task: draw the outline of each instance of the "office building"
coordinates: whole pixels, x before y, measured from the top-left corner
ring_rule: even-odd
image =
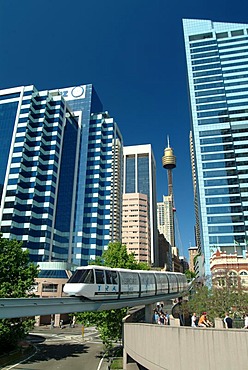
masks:
[[[205,266],[205,274],[210,276],[210,256],[218,248],[228,254],[232,253],[236,250],[240,256],[245,248],[248,231],[248,210],[247,206],[248,196],[248,141],[247,137],[248,129],[248,25],[242,24],[215,22],[208,20],[199,20],[185,19],[183,22],[192,121],[192,137],[195,162],[201,242],[201,249],[204,254]]]
[[[168,270],[173,271],[172,262],[172,245],[174,241],[174,222],[173,201],[172,195],[167,196],[163,196],[163,202],[157,202],[157,224],[159,235],[159,254],[160,256],[159,261],[163,261],[161,259],[162,253],[161,248],[165,251],[164,245],[166,245],[166,256],[164,256],[165,262],[166,260],[166,265]],[[162,240],[165,239],[166,243]]]
[[[184,256],[179,256],[179,258],[181,266],[181,272],[184,273],[188,270],[189,270],[189,264],[187,258]]]
[[[196,258],[198,255],[199,254],[198,249],[197,247],[190,247],[189,249],[188,247],[189,261],[189,269],[191,272],[195,272],[195,266]]]
[[[123,165],[124,169],[123,184],[123,194],[132,193],[138,193],[147,195],[148,200],[149,212],[150,234],[151,244],[150,248],[151,252],[151,264],[157,267],[158,261],[158,240],[157,231],[156,208],[156,165],[152,149],[150,144],[145,145],[124,146],[123,151],[124,161]]]
[[[173,217],[174,219],[173,202],[172,195],[168,195],[170,196],[163,196],[163,202],[157,202],[157,224],[159,232],[164,235],[167,241],[172,245],[174,244],[174,224]]]
[[[163,270],[168,271],[173,271],[172,258],[172,249],[170,244],[165,237],[165,236],[158,231],[158,247],[159,253],[158,251],[159,256],[158,267],[161,267]]]
[[[107,112],[102,113],[102,105],[91,84],[62,89],[39,91],[33,86],[23,86],[0,91],[0,138],[2,151],[0,167],[1,204],[0,215],[2,237],[23,241],[23,247],[29,250],[31,259],[35,262],[64,261],[77,265],[84,265],[102,253],[110,241],[120,240],[122,177],[122,138],[116,123]]]
[[[148,198],[146,194],[136,193],[129,193],[123,194],[122,215],[122,244],[126,245],[128,253],[134,253],[135,259],[139,262],[143,262],[151,265],[151,249],[150,230],[149,213]]]

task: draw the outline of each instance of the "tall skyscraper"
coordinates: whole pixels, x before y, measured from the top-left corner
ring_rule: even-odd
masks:
[[[101,114],[102,105],[91,84],[57,90],[39,91],[33,86],[23,86],[0,91],[0,139],[2,150],[0,166],[0,186],[1,206],[0,211],[1,231],[6,238],[21,240],[24,248],[29,248],[31,259],[36,262],[55,261],[65,261],[79,265],[84,265],[90,260],[101,254],[109,242],[120,239],[120,228],[122,177],[122,139],[117,125],[107,112]]]
[[[129,146],[124,146],[123,150],[124,160],[124,167],[123,190],[124,194],[129,193],[137,193],[146,194],[148,198],[150,230],[151,236],[151,263],[156,266],[158,262],[158,240],[157,231],[156,208],[156,165],[152,149],[150,144],[145,145]]]
[[[248,197],[248,142],[247,138],[248,128],[248,24],[242,24],[213,22],[209,20],[198,20],[184,19],[183,23],[187,63],[192,122],[192,137],[195,165],[195,172],[197,188],[198,207],[202,250],[205,258],[205,274],[210,276],[210,257],[217,248],[230,254],[236,251],[240,256],[246,247],[248,232],[248,209],[247,205]]]

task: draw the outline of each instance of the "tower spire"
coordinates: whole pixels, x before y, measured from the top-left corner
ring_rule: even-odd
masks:
[[[162,162],[163,168],[167,169],[168,185],[168,195],[171,196],[172,205],[172,209],[173,227],[172,237],[171,244],[174,248],[175,244],[175,240],[174,221],[174,217],[173,213],[175,209],[174,205],[173,188],[172,175],[172,171],[176,166],[176,158],[174,155],[173,150],[170,146],[169,139],[169,135],[167,135],[167,148],[164,149],[164,155],[162,158]]]

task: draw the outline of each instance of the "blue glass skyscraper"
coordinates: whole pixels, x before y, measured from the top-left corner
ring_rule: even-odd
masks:
[[[0,185],[1,207],[0,211],[1,231],[6,238],[21,240],[24,248],[29,248],[31,259],[36,262],[49,261],[65,261],[79,265],[86,264],[90,260],[101,254],[109,242],[120,239],[118,223],[120,223],[122,167],[122,139],[117,125],[107,112],[102,113],[102,105],[92,85],[83,85],[65,89],[45,91],[39,91],[33,86],[18,87],[0,91],[0,140],[3,151],[0,158]]]
[[[183,23],[188,74],[192,124],[192,140],[194,155],[195,176],[198,203],[197,210],[199,217],[202,252],[205,258],[205,274],[210,275],[210,256],[218,248],[229,253],[237,252],[240,256],[246,248],[248,232],[248,141],[247,137],[248,129],[248,24],[242,24],[214,22],[208,20],[200,20],[184,19]]]

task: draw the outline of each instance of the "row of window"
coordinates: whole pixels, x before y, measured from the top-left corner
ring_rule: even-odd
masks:
[[[207,217],[208,224],[220,224],[227,223],[231,224],[240,223],[244,223],[244,216],[242,215],[229,215],[227,216],[215,216]]]
[[[223,234],[227,234],[237,232],[245,232],[245,229],[243,225],[231,226],[223,226],[217,225],[219,226],[209,226],[208,229],[209,234],[216,234],[220,233]]]
[[[203,65],[210,63],[219,62],[234,61],[248,58],[248,55],[243,52],[239,50],[235,52],[242,53],[242,55],[238,56],[232,56],[224,57],[222,56],[226,54],[224,53],[217,57],[211,57],[208,55],[204,55],[208,57],[206,58],[199,57],[201,58],[199,59],[193,59],[191,63],[193,67],[194,66],[197,65],[202,65],[198,70],[205,69]],[[240,65],[240,63],[235,64],[233,65]],[[222,65],[225,67],[226,67],[226,65]],[[235,54],[234,52],[231,54]],[[213,54],[215,53],[210,53]],[[192,69],[195,70],[197,69]]]
[[[219,245],[223,244],[225,246],[225,250],[228,248],[230,248],[232,252],[233,253],[236,248],[235,246],[234,248],[234,240],[235,240],[240,243],[243,243],[244,241],[244,237],[242,233],[242,235],[236,234],[235,236],[232,232],[231,235],[227,235],[223,236],[222,235],[210,236],[209,239],[209,243],[213,245]]]
[[[217,48],[217,44],[220,47],[227,47],[229,43],[236,43],[240,41],[247,41],[248,39],[248,37],[246,36],[245,37],[231,38],[233,39],[228,38],[227,40],[218,40],[218,42],[215,40],[202,41],[198,42],[190,43],[190,49],[193,50],[196,48],[200,47],[205,46],[215,45]],[[204,38],[213,37],[212,33],[209,33],[208,37],[201,35],[188,36],[190,41],[196,40],[197,36],[200,39],[199,37]],[[225,37],[228,37],[228,35],[225,31],[224,33],[220,33],[221,36],[225,35]],[[240,30],[240,33],[244,31],[242,30]],[[230,31],[233,32],[237,32],[235,31]],[[197,49],[195,49],[196,52]],[[228,44],[226,45],[223,44]]]
[[[244,43],[245,44],[233,45],[232,45],[227,48],[237,48],[237,50],[225,51],[223,51],[227,49],[226,48],[219,50],[214,47],[210,50],[202,50],[202,52],[195,53],[191,53],[191,60],[193,60],[192,64],[200,64],[200,60],[199,63],[194,63],[195,60],[200,59],[202,60],[202,63],[207,63],[211,61],[207,58],[213,57],[217,57],[221,59],[222,62],[226,58],[222,58],[223,56],[228,55],[242,54],[242,56],[247,52],[247,48],[248,44]],[[215,59],[216,62],[219,59]]]
[[[244,179],[239,179],[239,181],[236,175],[234,178],[224,178],[220,179],[204,180],[204,186],[207,187],[214,187],[230,185],[238,185],[238,184],[243,182],[243,180]],[[244,182],[246,183],[247,181],[246,179]]]
[[[217,124],[222,123],[240,122],[244,121],[248,121],[248,116],[243,116],[245,117],[236,117],[232,118],[228,117],[210,118],[208,120],[207,118],[203,119],[199,119],[198,122],[199,125]],[[239,147],[239,149],[246,148],[246,146],[237,146],[237,150]]]
[[[248,139],[246,134],[243,135],[245,136],[232,136],[230,135],[222,137],[215,137],[203,139],[200,139],[200,143],[202,146],[205,145],[209,145],[227,143],[232,143],[233,141],[234,145],[236,142],[247,141]],[[242,156],[246,156],[248,155],[244,153],[236,153],[238,154],[242,154]],[[235,146],[236,148],[236,145]],[[241,164],[241,161],[240,162]]]
[[[216,129],[200,131],[199,134],[200,137],[213,136],[220,136],[227,135],[244,133],[246,136],[247,128],[241,129],[242,128],[236,129],[228,129],[224,128],[226,129]]]

